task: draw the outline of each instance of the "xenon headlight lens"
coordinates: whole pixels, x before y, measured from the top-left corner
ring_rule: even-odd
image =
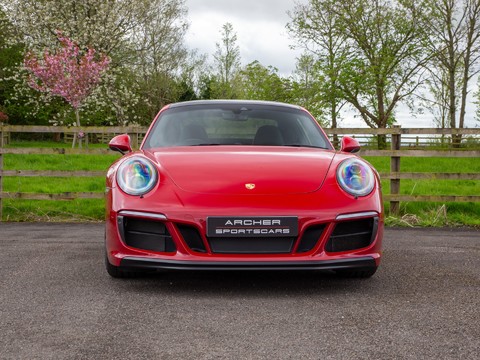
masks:
[[[370,166],[361,160],[356,158],[351,158],[343,161],[337,168],[337,180],[342,189],[354,196],[365,196],[371,193],[374,187],[375,181],[374,174]]]
[[[154,165],[148,160],[142,157],[132,157],[125,160],[119,167],[117,173],[117,181],[120,188],[126,193],[132,195],[142,195],[147,193],[156,185],[158,178],[158,174]]]

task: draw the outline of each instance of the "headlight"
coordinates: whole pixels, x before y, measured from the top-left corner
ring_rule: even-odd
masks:
[[[371,193],[374,187],[375,179],[372,169],[366,163],[359,159],[355,158],[350,158],[343,161],[337,168],[337,180],[342,189],[354,196],[365,196]]]
[[[117,182],[120,188],[126,193],[132,195],[143,195],[150,191],[155,185],[157,183],[158,175],[156,168],[150,161],[142,157],[132,157],[125,160],[119,167],[117,171]]]

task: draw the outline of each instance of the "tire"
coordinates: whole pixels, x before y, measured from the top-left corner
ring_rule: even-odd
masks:
[[[134,273],[119,269],[121,268],[119,267],[111,264],[108,259],[106,245],[106,233],[104,233],[104,238],[105,248],[104,252],[105,256],[105,267],[108,274],[113,278],[130,278],[134,276]]]
[[[125,271],[123,271],[117,266],[112,265],[109,261],[107,256],[105,253],[105,264],[106,270],[109,275],[114,278],[124,278],[128,277]]]
[[[377,271],[377,267],[371,267],[373,268],[359,269],[345,269],[335,270],[336,275],[346,278],[369,278],[373,276],[376,272]]]
[[[105,255],[105,265],[107,273],[113,278],[123,278],[121,279],[130,278],[136,278],[146,276],[153,274],[157,273],[156,272],[155,270],[142,270],[144,269],[136,270],[124,270],[117,266],[112,265],[108,260],[108,258],[106,254]]]

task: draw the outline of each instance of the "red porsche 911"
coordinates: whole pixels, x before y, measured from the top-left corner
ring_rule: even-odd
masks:
[[[335,150],[316,120],[302,107],[279,103],[258,101],[211,100],[176,103],[163,107],[151,125],[138,151],[132,151],[129,136],[125,134],[114,137],[108,146],[125,154],[108,169],[106,181],[106,270],[112,277],[126,277],[146,271],[163,270],[330,270],[342,275],[357,277],[371,277],[380,264],[384,217],[379,177],[371,165],[354,154],[360,148],[355,138],[343,137],[340,150]]]

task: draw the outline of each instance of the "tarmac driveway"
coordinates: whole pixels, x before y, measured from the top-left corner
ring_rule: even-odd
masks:
[[[480,231],[465,229],[386,229],[383,262],[375,277],[365,280],[340,279],[329,274],[314,272],[292,272],[214,273],[176,272],[130,280],[110,279],[103,268],[103,224],[0,223],[0,359],[478,359],[480,355]]]

